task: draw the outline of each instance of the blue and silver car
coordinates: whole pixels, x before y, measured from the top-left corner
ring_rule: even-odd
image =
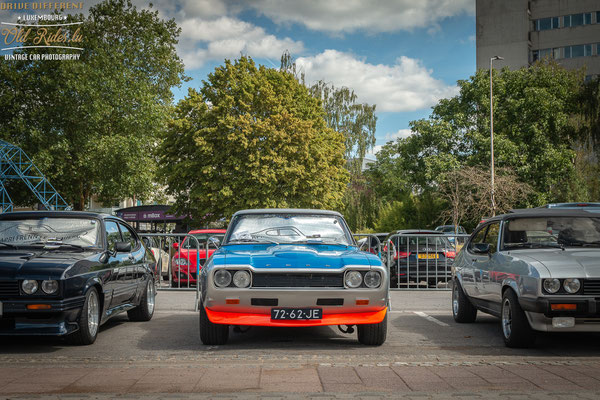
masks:
[[[476,321],[477,310],[500,317],[504,341],[508,347],[526,347],[534,344],[535,332],[600,332],[600,214],[591,211],[568,209],[550,208],[542,209],[522,210],[488,219],[475,230],[462,250],[456,257],[453,269],[452,309],[455,321],[463,323]]]
[[[234,214],[220,249],[215,252],[201,271],[200,282],[201,297],[200,312],[200,338],[204,344],[225,344],[228,339],[230,326],[306,327],[311,326],[338,325],[344,332],[351,333],[356,324],[359,342],[368,345],[381,345],[386,340],[388,297],[388,275],[378,256],[359,250],[342,215],[333,211],[302,209],[260,209],[240,211]]]

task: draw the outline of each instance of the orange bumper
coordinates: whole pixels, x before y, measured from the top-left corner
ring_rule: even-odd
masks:
[[[206,308],[207,316],[211,322],[217,324],[222,324],[246,326],[299,327],[338,325],[374,324],[382,322],[387,312],[387,307],[379,311],[336,314],[325,314],[321,320],[272,320],[270,314],[261,314],[222,312],[212,311]]]

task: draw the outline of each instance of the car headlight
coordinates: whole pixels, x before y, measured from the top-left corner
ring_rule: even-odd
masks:
[[[347,287],[352,288],[358,288],[362,283],[362,275],[360,272],[356,271],[350,271],[346,273],[345,278],[345,283]]]
[[[54,280],[44,280],[42,283],[41,287],[43,291],[47,294],[52,294],[57,292],[59,286],[58,281]]]
[[[179,266],[189,266],[189,260],[185,258],[176,258],[175,260],[174,258],[173,264]]]
[[[22,283],[22,290],[27,294],[34,294],[38,289],[38,282],[35,280],[24,280]]]
[[[227,287],[231,283],[232,277],[230,272],[224,269],[220,269],[214,273],[214,281],[217,286],[222,287]]]
[[[249,272],[242,270],[235,272],[233,276],[233,282],[236,287],[240,288],[244,288],[249,286],[250,284],[250,276]]]
[[[559,280],[555,278],[553,279],[544,279],[543,284],[543,286],[546,292],[551,293],[555,293],[559,291],[561,285]]]
[[[371,288],[375,288],[380,286],[381,282],[381,274],[377,271],[370,271],[365,274],[364,278],[364,282],[367,287]]]
[[[581,283],[580,283],[579,279],[574,278],[572,279],[568,278],[570,279],[565,279],[563,283],[563,286],[566,292],[572,294],[578,292],[581,287]]]

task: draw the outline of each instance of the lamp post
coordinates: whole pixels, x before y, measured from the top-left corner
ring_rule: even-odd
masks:
[[[496,207],[495,202],[495,186],[494,182],[495,178],[494,165],[494,142],[493,119],[493,73],[492,75],[493,67],[493,61],[498,60],[503,60],[504,58],[499,56],[495,56],[490,59],[490,121],[491,143],[491,196],[492,216],[495,216]]]

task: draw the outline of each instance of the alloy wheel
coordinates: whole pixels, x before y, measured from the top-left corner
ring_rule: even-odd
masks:
[[[89,334],[93,337],[97,334],[99,323],[99,304],[97,295],[95,291],[91,291],[90,296],[88,300],[87,317],[88,327]]]
[[[153,281],[150,281],[147,286],[147,309],[149,314],[152,314],[154,310],[155,304],[155,300],[156,290]]]
[[[502,309],[502,326],[504,337],[509,339],[512,331],[512,317],[510,300],[506,297],[503,302]]]

